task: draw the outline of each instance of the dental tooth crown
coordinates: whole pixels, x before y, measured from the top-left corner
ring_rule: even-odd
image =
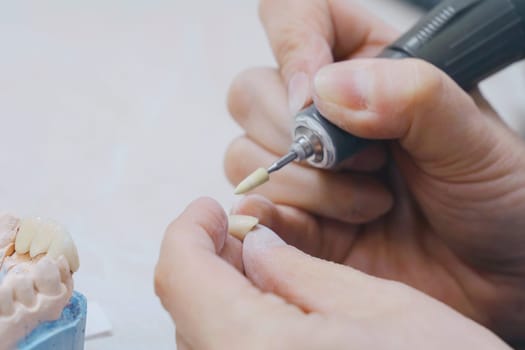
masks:
[[[243,241],[246,235],[259,223],[259,219],[255,217],[251,216],[243,215],[230,215],[228,218],[228,233],[240,240]]]
[[[72,272],[76,272],[79,267],[79,261],[77,249],[72,240],[70,235],[63,226],[51,220],[44,220],[40,218],[21,219],[15,241],[15,251],[19,254],[24,254],[28,253],[32,259],[41,254],[45,254],[55,259],[62,255],[67,259]]]
[[[20,220],[10,215],[0,213],[0,350],[13,348],[17,342],[43,321],[50,321],[59,318],[64,308],[68,303],[73,293],[73,283],[72,274],[79,269],[79,261],[77,249],[69,233],[60,225],[54,221],[37,218],[24,219]]]

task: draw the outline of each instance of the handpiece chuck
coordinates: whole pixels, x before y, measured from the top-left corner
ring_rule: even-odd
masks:
[[[271,173],[281,169],[282,168],[288,164],[292,162],[298,158],[298,154],[294,151],[291,151],[284,156],[273,163],[267,170],[268,173]]]
[[[260,168],[256,170],[239,183],[234,192],[236,194],[243,194],[263,184],[269,180],[269,174],[278,170],[289,164],[295,160],[299,160],[300,161],[306,159],[314,154],[314,148],[312,145],[312,140],[303,136],[301,136],[295,140],[287,154],[273,163],[268,169]]]

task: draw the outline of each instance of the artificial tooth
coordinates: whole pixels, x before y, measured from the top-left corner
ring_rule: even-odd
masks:
[[[16,233],[16,228],[18,224],[18,219],[10,215],[6,214],[0,214],[0,247],[3,247],[12,242]]]
[[[71,237],[67,231],[63,230],[59,232],[61,234],[56,234],[54,238],[49,247],[47,254],[54,259],[58,259],[62,255],[66,258],[70,268],[71,272],[76,272],[79,267],[79,259],[77,249]]]
[[[20,221],[19,231],[16,236],[15,243],[15,249],[18,254],[24,254],[29,252],[32,242],[39,229],[43,221],[39,218],[28,218]]]
[[[33,273],[34,284],[38,292],[47,295],[56,295],[60,293],[62,289],[62,285],[60,279],[60,274],[56,265],[48,256],[43,256],[37,263],[34,268]]]
[[[14,311],[14,309],[13,290],[8,286],[0,286],[0,316],[7,316],[11,315]]]
[[[228,218],[228,233],[242,241],[248,232],[252,230],[259,222],[258,218],[252,216],[240,215],[230,215]]]
[[[19,302],[27,306],[27,307],[31,307],[34,303],[36,299],[36,295],[35,291],[33,287],[33,282],[27,273],[19,276],[14,277],[14,298]]]
[[[56,225],[46,222],[41,222],[41,224],[31,243],[29,252],[31,257],[33,258],[40,254],[47,252],[51,243],[54,239],[57,234]]]

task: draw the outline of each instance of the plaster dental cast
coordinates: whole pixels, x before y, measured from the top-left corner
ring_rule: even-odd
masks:
[[[35,218],[22,219],[6,214],[0,214],[0,349],[13,349],[19,340],[28,334],[42,322],[56,320],[60,315],[70,299],[73,291],[73,283],[72,274],[79,269],[79,261],[76,248],[68,232],[60,225],[52,221]]]
[[[257,217],[259,223],[240,241],[229,234],[226,212],[212,199],[199,199],[189,205],[166,230],[156,270],[156,292],[175,324],[178,349],[507,349],[525,345],[525,214],[525,142],[509,128],[475,88],[469,94],[444,72],[429,63],[416,59],[388,60],[374,57],[400,36],[395,30],[362,8],[353,0],[266,0],[260,2],[260,16],[279,66],[251,69],[239,75],[231,87],[228,103],[231,114],[245,132],[228,147],[225,162],[226,174],[235,187],[256,169],[271,164],[289,151],[294,114],[313,103],[330,122],[354,136],[378,141],[330,171],[292,162],[271,176],[270,181],[256,188],[233,207],[232,214]],[[257,177],[248,190],[268,179]]]

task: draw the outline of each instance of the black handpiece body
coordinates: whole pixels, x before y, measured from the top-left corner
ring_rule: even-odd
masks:
[[[382,51],[378,57],[400,59],[412,57],[422,59],[441,69],[467,91],[475,87],[478,82],[501,69],[525,57],[525,0],[445,0],[427,14],[411,29]],[[295,132],[296,137],[309,118],[312,132],[318,135],[324,153],[312,156],[308,159],[309,163],[317,167],[332,168],[368,145],[371,141],[354,136],[342,130],[324,118],[313,104],[298,114]]]

